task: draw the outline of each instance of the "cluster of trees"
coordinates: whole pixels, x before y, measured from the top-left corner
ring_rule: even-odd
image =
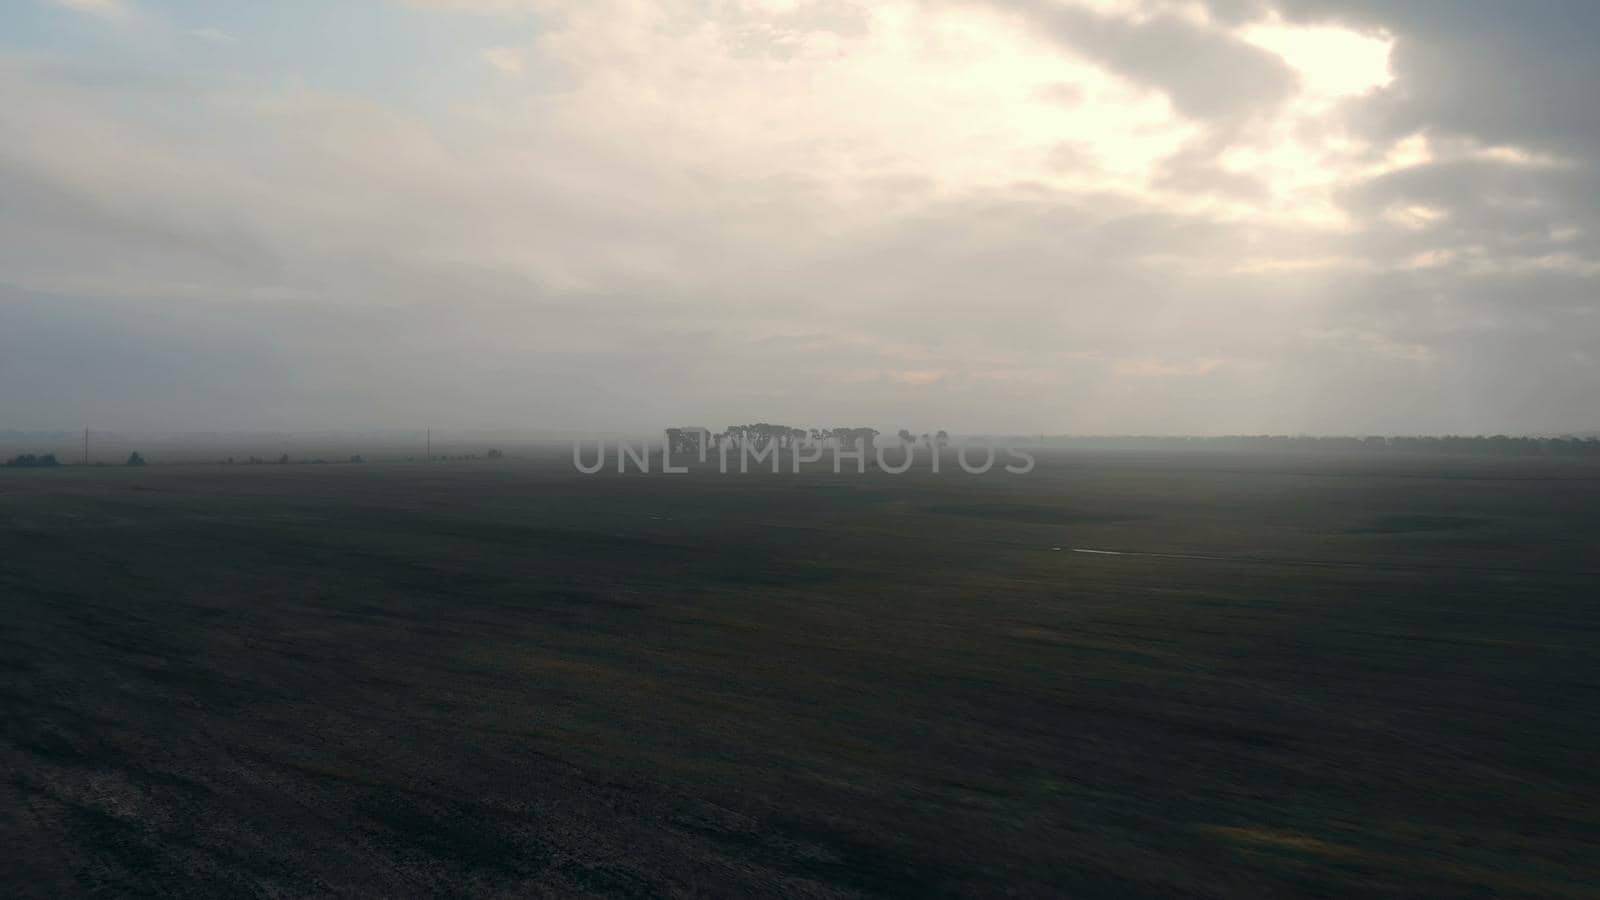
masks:
[[[54,467],[62,465],[54,454],[23,454],[14,457],[2,464],[7,467]],[[129,466],[142,466],[147,463],[140,453],[136,451],[130,454],[125,464]]]
[[[939,430],[934,433],[925,433],[919,436],[905,429],[900,429],[897,435],[903,444],[915,446],[923,446],[943,448],[950,445],[950,437],[947,431]]]
[[[666,440],[671,454],[699,454],[703,446],[709,452],[723,447],[734,448],[747,446],[757,450],[764,450],[774,444],[782,451],[806,442],[819,446],[833,446],[843,449],[873,450],[881,433],[876,429],[865,427],[845,427],[805,429],[784,425],[763,422],[730,426],[722,432],[713,433],[703,428],[666,428]],[[949,445],[949,434],[945,431],[918,436],[902,428],[897,434],[903,444],[945,447]]]
[[[1461,436],[1329,437],[1273,435],[1237,435],[1213,437],[1127,436],[1049,438],[1047,445],[1104,449],[1182,450],[1187,449],[1282,452],[1292,451],[1412,453],[1425,454],[1464,454],[1500,456],[1600,456],[1600,439],[1572,437]]]
[[[336,464],[360,464],[365,462],[363,455],[355,454],[343,459],[312,458],[308,459],[292,459],[287,452],[274,459],[267,459],[254,455],[243,459],[232,457],[216,460],[217,464],[227,465],[308,464],[313,465]],[[0,465],[8,467],[49,467],[61,465],[54,454],[24,454],[13,458]],[[498,460],[504,458],[504,453],[497,449],[490,449],[481,457],[475,454],[449,456],[437,455],[430,458],[436,460],[470,460],[483,459]],[[141,453],[134,451],[125,461],[126,466],[144,466],[148,463]]]
[[[7,467],[54,467],[62,465],[54,454],[23,454],[14,457],[2,464]],[[142,466],[147,463],[139,452],[134,451],[127,459],[125,464],[129,466]]]
[[[357,464],[365,462],[364,457],[358,454],[349,457],[343,460],[327,460],[320,458],[305,460],[292,460],[286,452],[275,460],[268,460],[255,456],[251,456],[244,460],[242,464],[251,465],[277,464],[281,465],[296,464],[340,464],[344,463]],[[230,465],[241,464],[233,457],[229,457],[220,461],[224,465]]]
[[[424,457],[424,461],[469,461],[483,459],[497,460],[504,458],[504,453],[497,449],[491,449],[482,455],[470,453],[466,454],[443,454],[437,453]],[[403,459],[408,462],[417,460],[417,457],[408,456]]]
[[[781,448],[786,448],[806,439],[809,435],[805,430],[782,425],[763,423],[730,426],[723,432],[713,433],[708,429],[700,427],[666,428],[665,435],[668,449],[672,454],[695,455],[718,448],[747,446],[759,449],[775,444]]]
[[[1572,437],[1550,438],[1512,437],[1501,435],[1484,437],[1392,437],[1386,439],[1386,449],[1403,452],[1440,453],[1472,453],[1501,456],[1566,455],[1600,456],[1600,439]]]

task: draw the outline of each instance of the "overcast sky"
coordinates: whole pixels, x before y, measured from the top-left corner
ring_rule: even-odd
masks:
[[[1049,433],[1494,433],[1600,429],[1600,3],[1582,0],[379,0],[9,0],[0,7],[0,429],[642,428],[751,421]]]

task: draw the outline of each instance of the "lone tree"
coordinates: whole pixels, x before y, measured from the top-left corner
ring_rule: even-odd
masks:
[[[134,451],[129,456],[126,463],[127,466],[142,466],[146,465],[146,461],[142,455],[138,452]]]

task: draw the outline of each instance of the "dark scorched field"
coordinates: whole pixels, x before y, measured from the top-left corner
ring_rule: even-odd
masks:
[[[1032,475],[576,475],[566,459],[334,466],[167,466],[0,471],[0,893],[13,897],[577,896],[1594,897],[1600,889],[1600,466],[1561,460],[1064,453],[1042,457]]]

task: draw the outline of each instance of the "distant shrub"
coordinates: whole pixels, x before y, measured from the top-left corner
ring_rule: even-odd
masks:
[[[491,459],[499,459],[503,458],[503,453],[497,449],[491,449],[486,453],[486,458]]]
[[[126,466],[142,466],[146,465],[146,461],[140,452],[135,451],[131,453],[126,462]]]
[[[23,454],[14,457],[3,464],[8,467],[54,467],[60,465],[54,454],[35,455],[31,454]]]

